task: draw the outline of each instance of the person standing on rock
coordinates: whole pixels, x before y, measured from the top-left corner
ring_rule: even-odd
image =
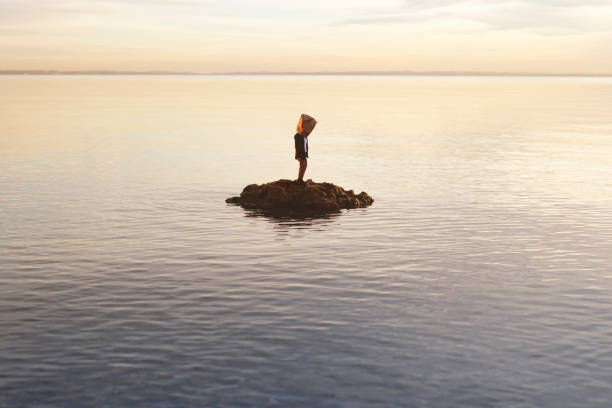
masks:
[[[295,158],[299,163],[298,179],[295,181],[301,183],[304,182],[303,178],[307,167],[308,149],[308,137],[314,128],[317,122],[314,118],[306,114],[302,114],[298,122],[296,129],[296,133],[294,137],[295,143]]]

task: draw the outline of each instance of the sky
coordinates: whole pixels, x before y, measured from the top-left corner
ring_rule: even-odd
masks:
[[[302,0],[0,0],[0,70],[93,70],[211,72],[241,72],[414,71],[506,72],[612,74],[612,0]]]

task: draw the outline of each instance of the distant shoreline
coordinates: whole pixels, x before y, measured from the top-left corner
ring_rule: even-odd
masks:
[[[141,75],[161,76],[163,75],[220,76],[238,76],[242,75],[257,76],[459,76],[472,77],[477,76],[506,77],[612,77],[612,73],[589,74],[579,73],[534,73],[526,72],[522,73],[504,72],[468,72],[420,71],[357,71],[351,72],[333,71],[311,72],[229,72],[225,73],[219,72],[202,73],[192,72],[150,71],[98,71],[94,70],[84,71],[35,70],[0,70],[0,75]]]

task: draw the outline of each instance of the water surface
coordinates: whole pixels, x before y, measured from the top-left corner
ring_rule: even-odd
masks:
[[[1,76],[0,89],[0,407],[336,406],[503,407],[608,407],[612,396],[612,251],[612,80],[603,78],[269,76]],[[370,193],[376,200],[373,206],[317,219],[273,219],[223,203],[247,184],[297,177],[297,164],[293,159],[293,128],[302,111],[320,121],[311,137],[307,177]]]

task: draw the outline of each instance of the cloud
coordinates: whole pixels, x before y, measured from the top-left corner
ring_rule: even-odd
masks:
[[[449,23],[446,28],[452,30],[458,28],[457,20],[472,24],[465,25],[473,29],[475,24],[488,31],[503,30],[526,30],[537,31],[543,34],[557,34],[561,35],[608,31],[612,29],[612,4],[606,0],[585,0],[578,2],[571,0],[544,0],[540,1],[514,0],[499,0],[495,2],[480,0],[473,1],[463,0],[435,0],[431,1],[417,0],[408,0],[394,7],[383,7],[329,23],[330,26],[408,24],[439,22],[438,29],[443,28],[445,22]]]
[[[92,0],[88,1],[78,0],[0,0],[0,21],[16,24],[23,21],[33,21],[38,19],[63,18],[71,18],[77,16],[117,15],[136,8],[141,8],[142,14],[154,13],[157,9],[166,10],[170,8],[178,10],[190,7],[201,7],[209,4],[212,0]]]
[[[572,70],[595,71],[610,61],[608,44],[612,41],[612,0],[332,0],[65,0],[0,0],[0,50],[4,65],[21,68],[36,64],[42,68],[112,66],[145,69],[151,64],[205,72],[267,69],[272,70],[331,69],[386,69],[445,70],[452,66],[457,69],[494,70],[520,63],[522,69],[546,70],[569,63]],[[301,59],[307,47],[308,58]],[[96,61],[90,55],[101,56]]]

